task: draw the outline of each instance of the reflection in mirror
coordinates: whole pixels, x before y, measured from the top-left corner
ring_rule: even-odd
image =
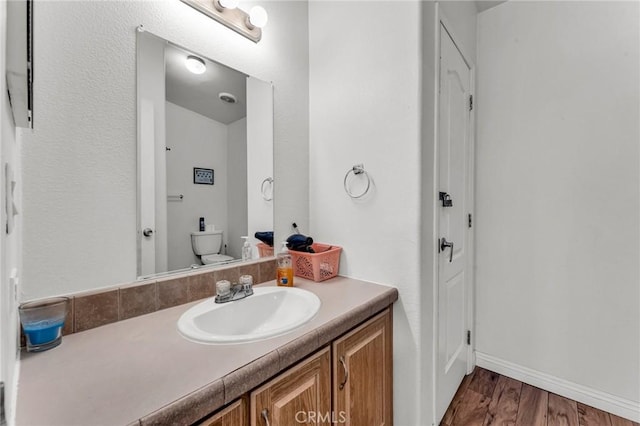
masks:
[[[244,74],[140,29],[137,36],[138,140],[138,275],[143,277],[189,268],[220,265],[242,259],[243,236],[248,236],[253,249],[253,257],[257,257],[255,231],[273,231],[273,202],[270,193],[273,180],[273,92],[271,84]]]

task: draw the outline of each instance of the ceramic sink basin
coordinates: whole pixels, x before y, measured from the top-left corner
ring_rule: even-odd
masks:
[[[187,339],[198,343],[217,344],[243,343],[265,339],[290,332],[306,323],[314,317],[322,304],[317,296],[309,291],[293,287],[254,287],[254,294],[243,299],[226,303],[218,304],[211,298],[194,306],[184,313],[178,321],[178,332]]]

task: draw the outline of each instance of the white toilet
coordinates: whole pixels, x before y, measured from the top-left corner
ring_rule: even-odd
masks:
[[[220,254],[219,255],[223,239],[223,230],[216,230],[212,231],[191,232],[191,240],[193,252],[198,256],[203,264],[206,265],[221,263],[233,260],[233,257]]]

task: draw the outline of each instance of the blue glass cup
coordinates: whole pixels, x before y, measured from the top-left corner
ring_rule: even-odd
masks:
[[[24,303],[18,307],[22,326],[26,339],[27,347],[27,351],[32,352],[38,352],[47,350],[57,346],[61,343],[62,337],[62,329],[64,325],[66,315],[68,310],[69,298],[65,297],[56,297],[44,300]]]

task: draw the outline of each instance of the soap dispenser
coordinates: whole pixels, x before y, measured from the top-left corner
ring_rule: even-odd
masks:
[[[291,255],[287,247],[287,243],[283,241],[282,246],[280,253],[279,252],[277,256],[277,285],[282,286],[293,287],[293,264]]]
[[[244,239],[244,243],[242,249],[242,259],[243,261],[250,260],[252,257],[252,248],[248,240],[249,236],[241,236],[243,237],[240,237]]]

